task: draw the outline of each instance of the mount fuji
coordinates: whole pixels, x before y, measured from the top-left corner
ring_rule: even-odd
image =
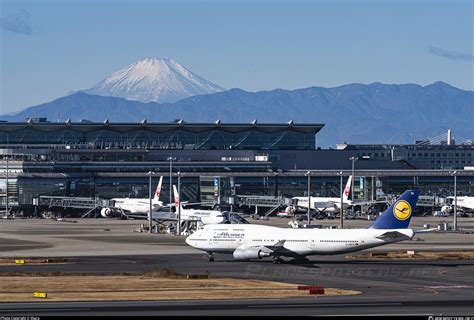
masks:
[[[164,58],[145,58],[137,62],[115,72],[91,88],[73,91],[72,93],[81,92],[94,95],[116,97],[143,102],[175,102],[184,98],[198,95],[209,94],[224,91],[224,89],[215,84],[200,77],[172,59]]]

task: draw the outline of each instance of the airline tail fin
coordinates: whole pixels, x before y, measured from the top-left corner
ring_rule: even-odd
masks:
[[[404,229],[408,228],[411,218],[413,212],[415,208],[420,192],[419,190],[406,190],[393,204],[378,217],[374,223],[369,226],[369,228],[376,229]]]
[[[351,187],[352,179],[353,178],[351,174],[348,179],[345,187],[343,193],[343,202],[346,203],[350,201],[348,200]]]
[[[160,197],[161,190],[163,178],[163,176],[161,176],[156,190],[155,193],[153,200],[156,202],[158,202]]]
[[[175,201],[176,208],[177,210],[180,204],[179,194],[178,193],[175,185],[173,185],[173,189]]]

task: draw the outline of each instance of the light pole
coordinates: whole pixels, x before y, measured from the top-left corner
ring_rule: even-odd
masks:
[[[340,180],[340,228],[343,229],[343,172],[339,172]]]
[[[6,163],[6,199],[5,197],[6,205],[6,210],[5,215],[8,219],[9,213],[9,185],[9,161],[8,154],[8,150],[7,148]]]
[[[169,197],[169,201],[170,203],[174,202],[172,200],[172,161],[177,159],[173,157],[168,157],[167,160],[170,161],[170,165],[169,182],[169,190],[170,188]]]
[[[457,231],[457,171],[455,171],[450,174],[453,176],[454,176],[454,223],[453,227],[454,231]]]
[[[351,200],[354,201],[354,186],[355,182],[354,171],[354,163],[358,158],[353,156],[348,159],[352,161],[352,172],[351,189]]]
[[[178,235],[181,235],[181,196],[180,192],[181,178],[181,174],[178,170],[177,174],[178,176],[178,203],[178,215],[177,219],[178,223],[177,228]]]
[[[149,213],[148,217],[149,227],[149,233],[153,232],[152,231],[152,177],[154,173],[155,172],[150,171],[146,174],[149,176]]]
[[[6,195],[5,199],[6,203],[6,208],[5,206],[6,211],[5,214],[8,219],[9,213],[9,134],[7,134],[7,145],[6,164],[6,186],[5,191],[6,189]]]
[[[308,181],[307,179],[308,202],[307,221],[309,225],[310,223],[310,198],[311,200],[310,192],[310,188],[311,184],[310,179],[310,171],[307,172]]]

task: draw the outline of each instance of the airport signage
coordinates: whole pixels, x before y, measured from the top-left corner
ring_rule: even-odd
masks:
[[[47,298],[47,293],[45,292],[34,292],[34,297],[39,298]]]
[[[215,176],[214,179],[214,196],[216,196],[216,198],[219,194],[219,177]]]

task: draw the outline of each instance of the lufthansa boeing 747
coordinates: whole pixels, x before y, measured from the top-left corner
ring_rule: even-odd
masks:
[[[366,228],[350,229],[304,229],[282,228],[252,224],[204,225],[185,240],[188,245],[208,253],[210,261],[214,261],[214,253],[232,253],[235,260],[261,259],[272,256],[274,263],[282,263],[282,257],[290,257],[298,261],[305,262],[310,255],[330,255],[347,253],[362,250],[411,239],[418,231],[408,228],[419,194],[419,190],[407,190],[372,224]],[[421,233],[428,230],[420,230]]]

